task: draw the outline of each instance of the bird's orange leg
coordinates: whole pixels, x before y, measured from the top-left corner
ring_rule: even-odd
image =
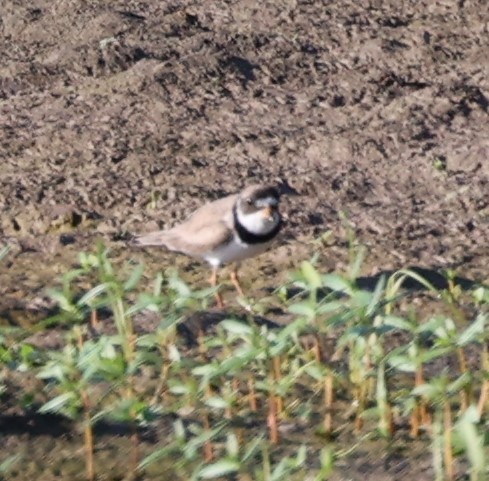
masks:
[[[212,287],[216,287],[218,278],[217,274],[218,270],[218,267],[213,266],[212,269],[212,273],[210,278],[209,281]],[[224,303],[221,295],[217,290],[215,295],[216,299],[217,305],[220,309],[224,307]]]
[[[230,278],[231,282],[241,297],[245,297],[245,295],[241,286],[237,272],[239,267],[239,264],[235,264],[232,270],[231,269]]]

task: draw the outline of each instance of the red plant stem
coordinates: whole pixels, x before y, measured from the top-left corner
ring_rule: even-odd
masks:
[[[427,407],[426,401],[423,397],[418,401],[419,417],[419,421],[421,425],[426,426],[431,425],[431,418],[428,412]],[[415,386],[417,387],[425,383],[424,378],[423,369],[421,365],[416,370]]]
[[[416,404],[413,409],[411,414],[410,421],[411,428],[410,431],[410,436],[414,438],[417,438],[419,434],[420,424],[420,411],[418,401],[416,401]]]
[[[207,462],[211,462],[214,458],[214,452],[212,442],[211,440],[207,440],[204,444],[204,460]],[[208,433],[210,430],[210,425],[209,418],[207,413],[204,413],[203,418],[203,422],[204,428]]]
[[[273,444],[278,444],[279,440],[278,427],[277,418],[276,397],[271,393],[269,397],[269,412],[268,416],[267,423],[269,429],[270,441]]]

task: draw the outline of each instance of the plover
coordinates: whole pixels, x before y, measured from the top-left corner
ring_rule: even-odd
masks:
[[[163,246],[172,251],[176,251],[195,258],[207,261],[212,267],[210,282],[213,287],[217,286],[218,270],[223,264],[234,263],[230,278],[239,295],[244,295],[238,276],[238,270],[241,261],[259,255],[267,249],[282,228],[282,219],[278,209],[281,194],[285,191],[272,185],[250,185],[237,194],[231,195],[206,204],[194,211],[188,219],[170,229],[136,236],[132,242],[135,246]],[[222,307],[223,303],[221,295],[216,293],[218,306]],[[289,193],[297,193],[285,183]]]

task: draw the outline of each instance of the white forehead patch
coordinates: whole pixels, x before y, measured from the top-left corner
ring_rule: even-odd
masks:
[[[277,206],[278,204],[278,200],[274,197],[270,196],[265,198],[261,198],[255,201],[254,203],[256,207],[264,208],[270,206]]]

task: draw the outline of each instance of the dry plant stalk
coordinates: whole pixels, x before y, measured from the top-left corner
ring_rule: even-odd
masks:
[[[462,413],[467,410],[471,402],[472,393],[471,392],[470,386],[465,386],[460,392],[460,409]],[[460,373],[463,375],[467,372],[467,363],[465,354],[462,348],[457,348],[457,357],[458,357]]]
[[[316,336],[315,334],[312,349],[314,356],[315,359],[318,364],[321,363],[322,357],[320,342],[317,334]]]
[[[166,361],[166,357],[162,364],[160,375],[160,379],[156,388],[153,396],[150,403],[151,405],[155,405],[159,403],[160,399],[164,403],[168,400],[167,381],[170,368],[170,363]]]
[[[487,380],[484,380],[478,402],[478,412],[480,417],[482,417],[484,413],[489,402],[489,380],[485,379]]]
[[[323,422],[323,426],[326,434],[332,433],[333,429],[333,414],[334,392],[334,376],[332,370],[329,370],[324,380],[324,393],[325,413]],[[321,364],[323,359],[323,353],[318,335],[315,335],[312,350],[315,361],[319,364]]]
[[[362,385],[355,389],[356,410],[355,417],[354,425],[354,429],[358,434],[363,428],[364,424],[364,420],[362,416],[365,406],[365,399],[366,387],[367,389],[366,383],[362,383]]]
[[[248,388],[248,393],[249,391],[248,397],[249,405],[252,412],[257,412],[258,408],[257,396],[256,393],[254,380],[252,376],[250,375],[247,382]]]
[[[88,481],[93,481],[95,478],[94,455],[94,445],[93,432],[91,420],[91,405],[88,393],[84,390],[80,392],[83,407],[84,433],[85,459],[86,471]],[[82,332],[79,328],[77,331],[77,346],[80,351],[83,347],[84,341]]]
[[[99,326],[99,322],[98,318],[97,311],[96,309],[92,309],[90,313],[90,325],[92,329],[96,329]]]
[[[482,372],[486,373],[486,376],[482,384],[478,402],[478,408],[479,416],[483,416],[484,413],[487,409],[489,402],[489,378],[487,378],[487,374],[489,371],[489,347],[486,343],[481,354],[481,364]]]
[[[199,354],[204,357],[207,351],[207,349],[205,345],[205,334],[202,328],[203,327],[199,327],[197,336],[198,348]]]
[[[416,404],[411,415],[410,423],[411,425],[410,435],[414,438],[418,437],[420,428],[421,426],[428,427],[431,423],[431,417],[428,412],[426,401],[421,396],[421,399],[415,401]],[[420,386],[425,383],[422,366],[420,366],[416,369],[415,376],[415,388]]]
[[[333,374],[330,370],[325,378],[324,387],[325,415],[323,424],[325,432],[329,435],[333,430],[333,413],[334,391],[334,378]]]
[[[387,416],[388,422],[387,420],[388,425],[387,429],[390,436],[394,436],[395,430],[394,417],[392,407],[390,402],[388,402],[386,408],[388,411]]]
[[[95,479],[94,456],[94,443],[92,426],[91,422],[90,403],[88,395],[84,390],[81,394],[82,399],[84,415],[84,435],[85,455],[85,459],[87,478],[88,481],[92,481]]]
[[[132,452],[131,460],[133,477],[135,477],[140,459],[140,439],[138,431],[137,426],[133,426],[133,432],[131,436]]]
[[[445,399],[443,408],[444,410],[444,462],[446,479],[450,481],[454,479],[454,461],[452,449],[452,420],[451,409],[449,401]]]

